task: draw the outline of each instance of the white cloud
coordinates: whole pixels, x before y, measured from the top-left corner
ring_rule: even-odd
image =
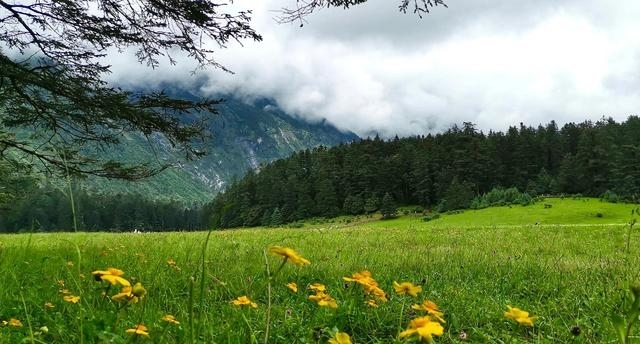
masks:
[[[276,24],[269,9],[277,9],[288,2],[274,1],[236,1],[235,7],[254,6],[255,26],[265,37],[261,43],[248,42],[242,47],[234,45],[217,53],[218,60],[236,73],[227,74],[217,70],[207,71],[209,82],[202,90],[206,93],[223,92],[252,97],[274,98],[285,111],[312,120],[326,119],[341,128],[364,134],[377,131],[386,136],[420,134],[449,127],[453,123],[474,122],[483,130],[494,129],[501,130],[521,122],[534,126],[554,120],[560,123],[611,116],[620,121],[640,110],[640,41],[638,37],[640,6],[629,1],[607,2],[594,0],[517,2],[510,0],[477,1],[473,0],[448,1],[450,9],[438,8],[421,20],[410,14],[398,14],[395,2],[386,0],[370,0],[367,4],[345,11],[339,9],[323,10],[311,16],[306,26]],[[117,62],[113,79],[120,80],[125,76],[132,83],[179,79],[188,84],[195,79],[189,76],[190,65],[164,69],[160,76],[131,63]]]

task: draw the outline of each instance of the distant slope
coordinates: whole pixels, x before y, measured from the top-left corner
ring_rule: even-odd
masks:
[[[515,205],[511,206],[493,207],[477,210],[464,210],[459,213],[443,214],[437,219],[427,222],[431,224],[441,226],[499,226],[512,225],[516,226],[531,225],[594,225],[627,224],[633,217],[631,213],[633,209],[637,208],[638,204],[613,203],[605,202],[595,198],[548,198],[529,206],[523,206]]]
[[[217,107],[219,114],[210,116],[207,120],[209,138],[203,148],[209,153],[198,161],[185,162],[145,181],[135,183],[91,178],[83,184],[86,188],[96,192],[119,193],[133,192],[142,194],[155,199],[172,199],[184,202],[202,203],[211,199],[231,181],[242,177],[248,170],[258,168],[262,164],[288,156],[298,150],[320,146],[332,146],[358,139],[357,135],[349,132],[344,133],[327,123],[309,123],[289,116],[267,100],[260,100],[251,105],[231,97],[225,97],[225,101]],[[133,135],[124,138],[125,144],[116,151],[106,152],[107,155],[130,161],[146,161],[156,159],[160,161],[172,161],[180,159],[179,153],[174,151],[167,142],[160,137],[155,137],[151,146],[141,137]],[[186,92],[182,96],[190,96]]]

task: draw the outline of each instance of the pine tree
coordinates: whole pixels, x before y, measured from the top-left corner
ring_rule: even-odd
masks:
[[[395,200],[393,198],[390,193],[385,193],[384,197],[382,199],[381,207],[380,209],[382,216],[383,219],[388,219],[396,217],[397,213],[397,209],[395,204]]]

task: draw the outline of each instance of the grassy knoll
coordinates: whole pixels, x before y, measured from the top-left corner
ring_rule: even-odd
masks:
[[[457,343],[463,331],[467,342],[494,343],[591,343],[614,342],[616,337],[609,321],[611,313],[619,313],[631,281],[640,281],[640,233],[634,229],[628,254],[625,249],[628,226],[599,224],[580,226],[553,226],[548,218],[540,219],[541,225],[529,226],[537,218],[520,218],[527,226],[493,225],[479,215],[475,226],[469,211],[456,215],[464,225],[444,224],[448,216],[428,223],[411,216],[388,221],[308,225],[299,229],[259,229],[212,232],[205,255],[203,275],[201,253],[208,233],[88,234],[0,235],[0,320],[20,319],[23,327],[0,326],[0,343],[18,343],[24,339],[38,343],[239,343],[264,342],[266,318],[270,319],[268,343],[326,343],[333,327],[350,334],[354,343],[403,343],[398,337],[412,319],[422,314],[409,306],[429,299],[437,303],[445,314],[444,334],[434,340],[439,343]],[[93,281],[91,271],[109,267],[121,268],[132,283],[141,282],[149,293],[138,303],[124,307],[101,294],[115,295],[121,288],[105,290],[106,282]],[[312,263],[308,266],[284,265],[267,288],[264,248],[274,245],[291,246]],[[368,307],[362,288],[341,278],[367,268],[387,294],[389,302],[379,302],[377,308]],[[507,305],[519,307],[539,316],[533,328],[520,327],[503,316]],[[306,287],[315,282],[326,284],[328,294],[338,302],[338,309],[323,308],[307,298],[313,292]],[[395,295],[392,282],[410,281],[423,287],[418,297]],[[149,328],[149,339],[124,332],[140,322]],[[234,306],[230,301],[244,294],[257,303],[257,308]],[[269,272],[274,273],[280,268],[281,258],[267,253]],[[574,218],[559,199],[550,209]],[[159,320],[166,314],[174,315],[181,324],[170,324]],[[627,222],[631,215],[625,208],[620,210],[620,222]],[[81,296],[78,304],[64,301],[64,295]],[[299,291],[293,294],[284,284],[296,281]],[[603,209],[606,223],[619,223],[606,220],[615,211]],[[578,337],[570,333],[573,326],[581,328]],[[269,288],[272,306],[268,315]]]
[[[609,203],[593,198],[549,198],[526,207],[517,205],[487,208],[478,210],[466,210],[460,213],[444,214],[438,219],[433,221],[433,225],[462,226],[486,226],[509,225],[525,226],[538,224],[543,225],[582,225],[625,224],[629,222],[632,210],[638,206],[631,204]]]

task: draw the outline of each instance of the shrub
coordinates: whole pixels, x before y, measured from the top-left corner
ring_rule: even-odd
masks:
[[[428,222],[440,218],[440,214],[438,213],[432,213],[434,214],[427,215],[422,218],[422,219],[424,222]]]
[[[606,190],[601,196],[601,200],[612,203],[617,203],[621,201],[621,199],[619,195],[614,192],[610,190]]]

